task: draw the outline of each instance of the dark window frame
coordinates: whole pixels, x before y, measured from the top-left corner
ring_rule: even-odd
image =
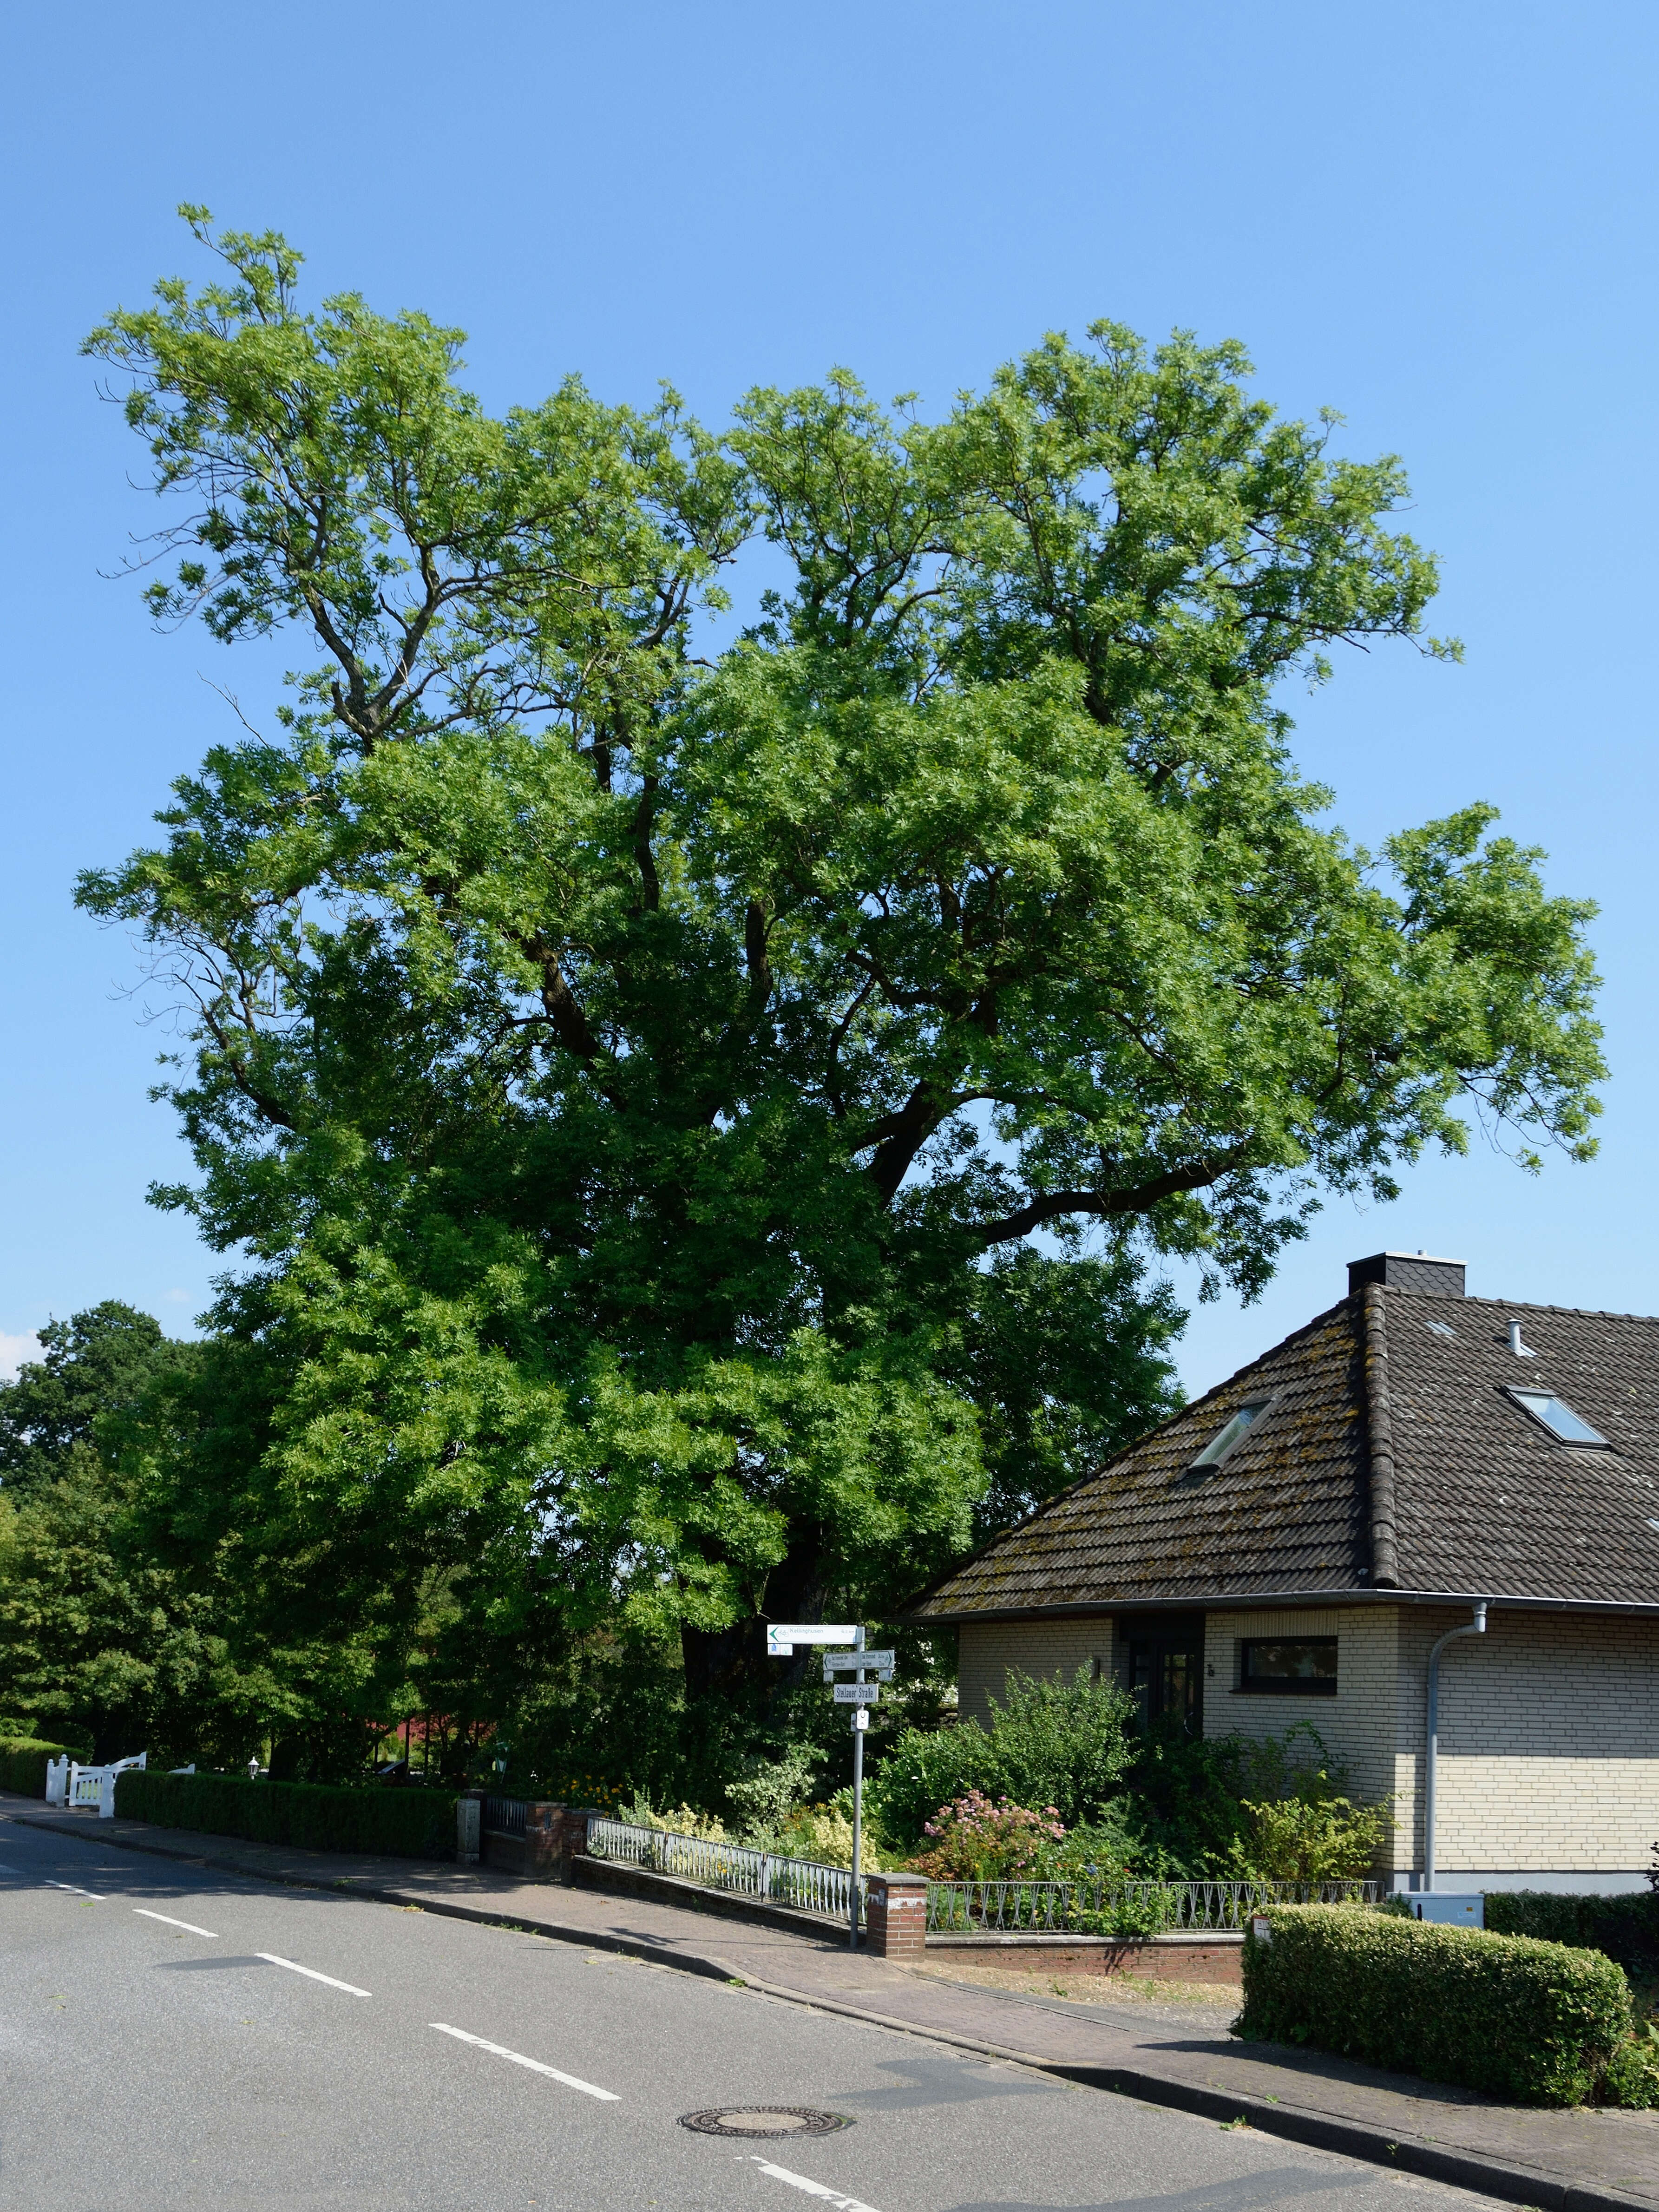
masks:
[[[1337,1696],[1340,1673],[1334,1672],[1328,1677],[1291,1675],[1251,1675],[1250,1654],[1257,1646],[1316,1646],[1329,1648],[1334,1666],[1339,1663],[1339,1637],[1279,1636],[1240,1638],[1237,1688],[1240,1694],[1322,1698]]]

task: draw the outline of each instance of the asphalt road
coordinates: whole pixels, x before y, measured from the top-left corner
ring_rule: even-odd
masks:
[[[945,2051],[908,2036],[568,1944],[350,1899],[203,1873],[0,1823],[0,2212],[503,2212],[658,2207],[681,2212],[1466,2212],[1486,2200],[1265,2136]],[[854,2124],[836,2135],[749,2142],[690,2133],[678,2118],[696,2110],[796,2105],[846,2114]]]

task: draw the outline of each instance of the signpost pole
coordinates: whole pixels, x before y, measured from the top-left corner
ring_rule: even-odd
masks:
[[[799,1644],[851,1646],[824,1652],[824,1680],[832,1686],[834,1702],[852,1707],[853,1747],[853,1875],[849,1914],[849,1947],[858,1948],[862,1822],[863,1747],[869,1707],[880,1700],[879,1682],[892,1680],[896,1655],[893,1650],[869,1650],[863,1625],[797,1624],[768,1623],[767,1644],[769,1656],[788,1657]],[[848,1673],[853,1680],[846,1685],[836,1684],[835,1676]],[[876,1681],[866,1682],[866,1671],[874,1674]]]
[[[864,1731],[867,1724],[867,1709],[860,1704],[852,1707],[853,1747],[853,1831],[850,1905],[849,1947],[856,1951],[859,1941],[860,1882],[861,1849],[861,1814]],[[866,1643],[865,1628],[860,1625],[855,1631],[854,1649],[862,1652]],[[862,1668],[856,1670],[853,1678],[855,1682],[863,1680]]]

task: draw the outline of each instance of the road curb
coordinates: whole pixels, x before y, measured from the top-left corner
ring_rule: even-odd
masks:
[[[422,1899],[383,1885],[256,1869],[228,1855],[205,1855],[109,1833],[82,1834],[58,1820],[34,1817],[6,1805],[0,1817],[46,1833],[295,1887],[310,1888],[526,1933],[729,1983],[773,1998],[1113,2094],[1126,2095],[1227,2124],[1241,2120],[1257,2131],[1358,2159],[1382,2169],[1437,2180],[1542,2212],[1659,2212],[1659,2199],[1565,2181],[1532,2167],[1337,2117],[1314,2109],[1189,2081],[1142,2066],[1070,2063],[896,2018],[885,2013],[757,1978],[713,1953],[696,1953],[445,1899]]]

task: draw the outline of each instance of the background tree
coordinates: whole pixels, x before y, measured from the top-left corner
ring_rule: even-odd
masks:
[[[88,1740],[99,1757],[211,1739],[227,1680],[222,1640],[214,1634],[214,1601],[201,1577],[169,1561],[149,1537],[140,1484],[122,1461],[124,1445],[193,1374],[203,1348],[167,1338],[153,1317],[112,1299],[40,1330],[43,1356],[0,1389],[0,1705]]]
[[[262,1393],[256,1457],[235,1474],[243,1540],[292,1572],[295,1601],[410,1624],[437,1577],[479,1640],[504,1652],[595,1628],[680,1643],[694,1690],[756,1672],[759,1613],[886,1608],[972,1536],[990,1435],[995,1516],[1044,1492],[1165,1401],[1170,1311],[1139,1270],[1177,1254],[1250,1296],[1326,1189],[1392,1195],[1400,1164],[1465,1141],[1468,1114],[1584,1157],[1600,1071],[1583,903],[1545,893],[1535,854],[1495,836],[1484,805],[1393,838],[1376,863],[1323,821],[1329,795],[1295,775],[1277,688],[1292,673],[1321,681],[1336,642],[1422,638],[1434,563],[1389,520],[1407,494],[1395,461],[1352,462],[1248,392],[1243,353],[1177,337],[1152,354],[1115,324],[1048,341],[936,424],[881,410],[844,372],[806,392],[750,393],[724,439],[696,425],[671,392],[649,412],[604,406],[571,379],[543,404],[491,419],[458,384],[459,334],[344,296],[301,310],[296,254],[276,235],[213,238],[227,277],[112,317],[88,345],[131,380],[126,409],[176,509],[149,603],[226,641],[295,629],[322,659],[276,714],[178,784],[163,844],[82,881],[85,905],[141,929],[194,1037],[173,1088],[201,1179],[164,1196],[252,1265],[221,1312]],[[713,646],[726,570],[758,533],[790,572],[734,645]],[[1079,1311],[1121,1349],[1121,1401],[1079,1376]],[[998,1337],[1012,1299],[1035,1330],[1032,1389],[1013,1391]]]
[[[39,1333],[42,1358],[22,1364],[15,1379],[0,1383],[0,1482],[13,1498],[44,1482],[61,1478],[95,1450],[96,1425],[134,1408],[158,1376],[191,1357],[189,1347],[167,1337],[155,1318],[118,1300],[106,1300],[63,1322],[50,1321]]]

